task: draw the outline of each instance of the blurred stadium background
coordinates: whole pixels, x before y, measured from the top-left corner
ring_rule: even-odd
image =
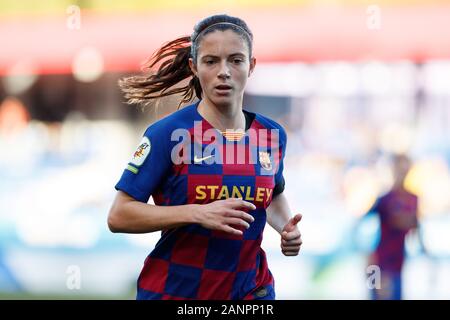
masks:
[[[274,118],[284,125],[288,132],[288,151],[285,168],[286,192],[293,210],[305,216],[300,224],[304,242],[301,255],[294,258],[283,257],[279,249],[279,237],[268,226],[262,247],[267,251],[279,299],[368,299],[366,260],[377,241],[379,221],[369,218],[356,229],[357,222],[378,196],[389,188],[392,178],[389,168],[389,154],[407,152],[415,162],[406,182],[408,188],[420,196],[420,222],[427,254],[420,250],[416,237],[407,240],[407,258],[403,276],[405,299],[450,299],[450,2],[441,0],[380,0],[370,1],[334,0],[150,1],[116,1],[96,0],[62,1],[0,0],[0,298],[113,299],[134,299],[136,279],[146,256],[158,239],[159,233],[143,235],[111,234],[107,228],[106,217],[115,193],[114,186],[147,125],[164,115],[161,109],[144,111],[125,105],[117,86],[119,77],[138,72],[143,62],[163,43],[181,35],[190,34],[195,23],[207,15],[225,13],[239,16],[248,22],[255,36],[255,53],[258,63],[245,96],[245,107]],[[80,275],[80,287],[71,285],[74,276]],[[168,98],[165,102],[173,111],[177,104]]]

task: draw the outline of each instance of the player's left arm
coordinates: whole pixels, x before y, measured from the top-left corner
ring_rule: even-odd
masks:
[[[293,217],[292,217],[288,202],[283,192],[273,198],[271,203],[266,210],[267,214],[267,223],[281,235],[281,247],[282,253],[286,256],[297,256],[302,243],[301,234],[297,225],[302,218],[302,214],[297,214]]]

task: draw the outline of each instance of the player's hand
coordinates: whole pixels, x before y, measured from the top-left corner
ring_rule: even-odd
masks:
[[[245,230],[249,228],[254,219],[252,215],[248,214],[245,210],[249,211],[257,209],[255,205],[247,201],[245,201],[241,198],[229,198],[224,200],[218,200],[208,204],[200,205],[197,214],[196,221],[202,226],[208,229],[224,231],[236,235],[242,235],[243,231],[236,228],[240,227]]]
[[[288,222],[284,227],[281,234],[281,247],[282,253],[286,256],[294,256],[298,255],[302,242],[301,238],[301,234],[297,226],[298,222],[302,219],[302,214],[298,214],[291,218]]]

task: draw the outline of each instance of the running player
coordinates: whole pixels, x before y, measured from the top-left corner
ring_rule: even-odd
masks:
[[[183,98],[180,104],[190,102],[195,94],[199,100],[148,126],[140,144],[115,187],[118,191],[108,216],[108,225],[112,232],[137,233],[162,231],[160,240],[146,259],[138,280],[137,299],[275,299],[274,280],[268,266],[265,253],[261,247],[262,236],[266,222],[281,234],[281,251],[287,256],[297,256],[302,242],[297,224],[301,218],[300,214],[292,216],[284,194],[283,160],[286,152],[286,132],[278,123],[259,114],[243,110],[243,93],[248,78],[254,70],[256,61],[252,54],[253,35],[244,20],[226,15],[209,16],[197,24],[192,35],[169,42],[156,52],[149,64],[149,68],[160,65],[156,73],[122,79],[120,84],[129,102],[145,104],[163,96],[181,93]],[[190,77],[190,82],[183,88],[173,86]],[[147,204],[152,195],[155,205]]]
[[[394,184],[392,188],[389,192],[378,199],[373,207],[368,213],[377,213],[380,219],[381,229],[381,238],[375,251],[370,258],[370,263],[379,266],[381,273],[381,287],[371,290],[373,300],[400,300],[402,297],[402,282],[401,275],[405,254],[405,238],[410,230],[417,229],[418,225],[418,197],[406,190],[404,186],[405,178],[410,168],[410,159],[404,155],[396,155],[393,162]]]

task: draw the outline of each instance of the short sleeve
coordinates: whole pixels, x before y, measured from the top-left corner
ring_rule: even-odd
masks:
[[[166,134],[164,129],[157,125],[152,125],[145,132],[136,150],[132,155],[130,161],[127,165],[119,181],[115,186],[115,190],[121,190],[137,200],[146,203],[150,197],[161,183],[166,175],[170,172],[171,165],[169,147],[168,147],[170,136]]]
[[[275,175],[275,184],[273,196],[275,196],[283,192],[285,187],[285,180],[283,174],[284,165],[284,161],[286,150],[287,141],[287,137],[286,133],[282,127],[280,125],[279,132],[279,143],[280,147],[279,150],[280,150],[279,155],[279,165],[277,171]]]

